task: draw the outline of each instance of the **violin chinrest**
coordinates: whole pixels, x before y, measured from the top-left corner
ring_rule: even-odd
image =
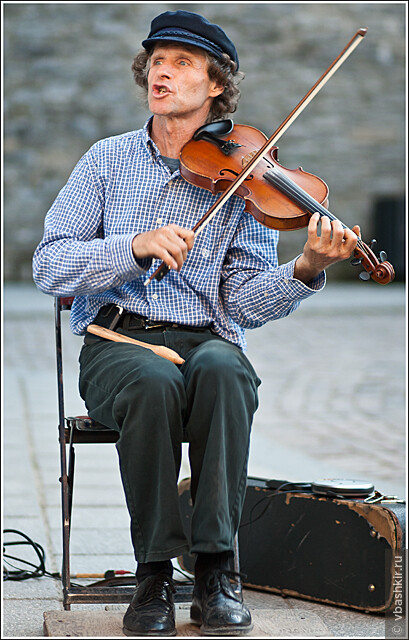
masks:
[[[230,133],[233,129],[234,125],[233,120],[229,119],[224,119],[226,120],[218,121],[206,124],[198,128],[195,132],[193,136],[193,140],[199,140],[206,134],[217,137],[221,137]]]

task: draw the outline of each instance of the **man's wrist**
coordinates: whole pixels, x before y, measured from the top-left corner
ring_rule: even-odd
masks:
[[[310,264],[305,258],[304,253],[297,258],[294,266],[294,270],[293,277],[299,280],[305,284],[308,284],[312,280],[318,276],[323,270]]]
[[[152,262],[152,258],[144,256],[142,257],[136,254],[140,253],[136,250],[136,245],[135,241],[137,237],[141,234],[138,234],[133,238],[132,243],[132,250],[133,256],[135,261],[138,266],[139,267],[145,271],[149,270],[151,266]]]

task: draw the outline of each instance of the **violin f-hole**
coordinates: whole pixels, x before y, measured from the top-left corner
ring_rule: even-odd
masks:
[[[223,169],[219,171],[219,175],[222,176],[226,175],[225,174],[225,173],[229,173],[235,176],[236,178],[239,174],[239,173],[231,169],[227,168],[228,169]],[[253,175],[251,173],[244,181],[244,182],[249,181],[253,179]]]

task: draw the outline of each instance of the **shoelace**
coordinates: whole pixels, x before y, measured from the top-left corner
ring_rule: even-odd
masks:
[[[170,601],[170,595],[176,591],[171,578],[162,574],[156,575],[146,579],[145,590],[142,595],[142,599],[144,604],[155,599],[159,599],[167,603]],[[166,591],[167,596],[163,593]]]
[[[247,577],[245,574],[231,570],[225,569],[216,569],[209,574],[206,580],[206,584],[209,589],[217,589],[220,584],[220,588],[226,596],[234,599],[239,601],[239,599],[233,589],[230,579],[231,579],[237,582],[237,578],[244,579]]]

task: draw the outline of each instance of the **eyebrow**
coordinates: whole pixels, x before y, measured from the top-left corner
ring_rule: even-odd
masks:
[[[190,48],[188,44],[185,48],[181,49],[180,53],[178,57],[182,57],[190,58],[191,54],[195,54],[194,47]],[[164,54],[162,53],[156,52],[154,51],[151,56],[151,60],[155,60],[163,58]],[[170,47],[167,49],[175,51],[178,47]]]

